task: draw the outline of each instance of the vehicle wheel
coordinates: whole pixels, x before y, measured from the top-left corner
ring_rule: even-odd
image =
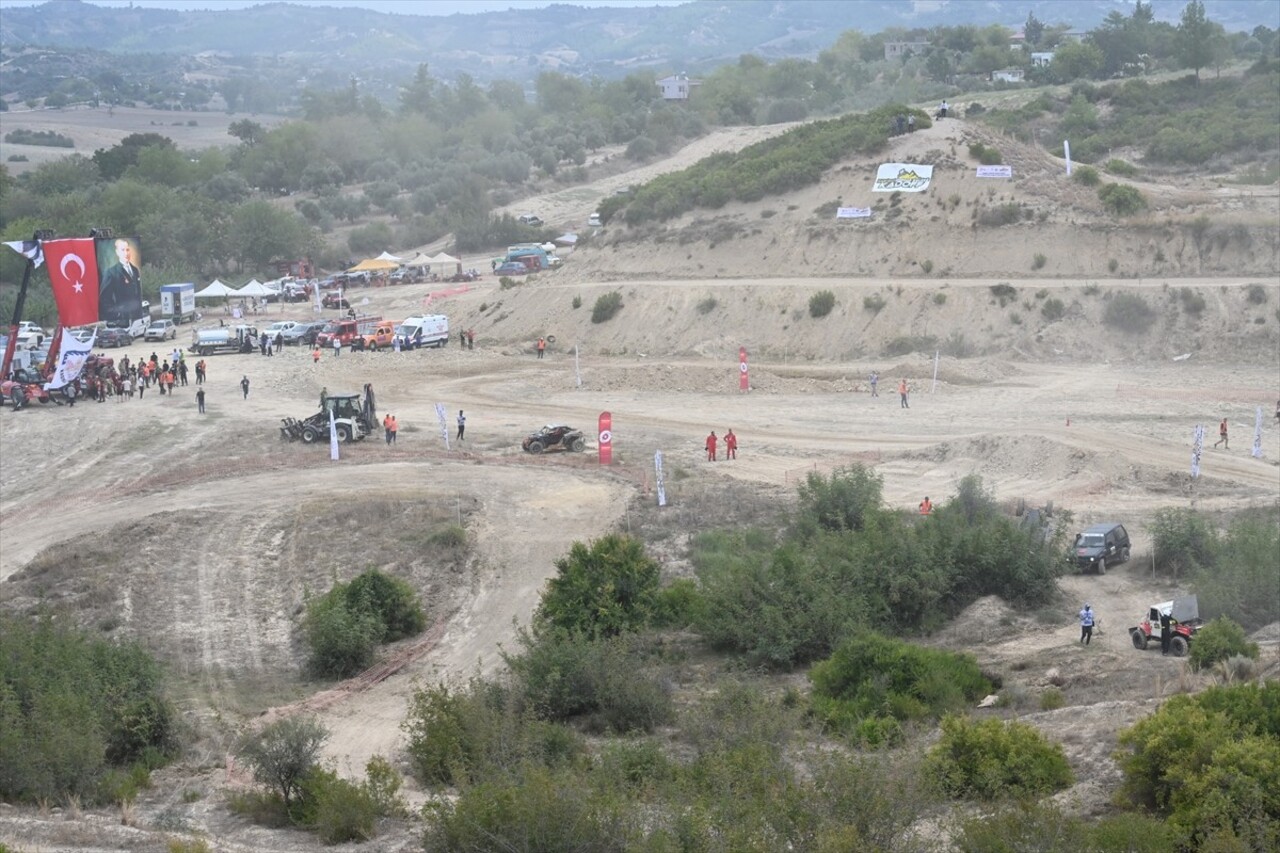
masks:
[[[372,342],[368,347],[369,351],[374,352],[378,352],[378,346],[376,342]]]
[[[212,354],[212,348],[200,348],[200,354],[202,357],[206,357]]]
[[[13,406],[15,410],[21,409],[26,401],[25,395],[21,389],[16,388],[11,391],[10,398]]]
[[[534,441],[530,442],[527,448],[528,452],[535,454],[541,454],[545,448],[541,441]]]
[[[312,427],[306,427],[303,431],[301,437],[302,441],[306,444],[310,444],[315,443],[318,439],[318,432]]]
[[[572,439],[569,445],[569,450],[572,452],[582,452],[585,448],[585,440],[581,437],[577,437]]]
[[[1121,552],[1120,563],[1126,563],[1129,561],[1131,552],[1129,547],[1124,547]]]
[[[1131,641],[1135,649],[1146,651],[1148,644],[1148,637],[1139,629],[1131,629]]]
[[[352,432],[350,426],[345,424],[336,425],[336,431],[339,441],[346,443],[352,441]]]
[[[1180,635],[1175,635],[1170,640],[1169,646],[1171,654],[1176,657],[1182,657],[1186,656],[1189,650],[1189,644],[1186,638]]]
[[[1106,575],[1106,562],[1105,558],[1099,558],[1097,565],[1097,570],[1099,575]]]

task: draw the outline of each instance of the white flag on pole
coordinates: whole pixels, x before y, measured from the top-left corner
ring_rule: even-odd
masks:
[[[662,452],[659,450],[655,452],[654,462],[655,466],[655,478],[658,506],[662,507],[666,505],[665,487],[663,469],[663,459]]]
[[[81,341],[64,330],[61,340],[61,347],[58,355],[56,368],[52,376],[45,386],[46,390],[54,390],[62,388],[79,378],[96,340],[96,329],[87,341]]]
[[[441,434],[446,450],[450,449],[449,433],[447,421],[447,415],[444,403],[436,403],[435,408],[438,418]]]
[[[1261,459],[1263,455],[1262,446],[1263,414],[1263,410],[1261,406],[1256,407],[1254,439],[1251,453],[1252,457]]]
[[[340,457],[339,444],[333,408],[329,408],[330,451],[331,461],[338,461]]]
[[[1197,425],[1194,430],[1193,435],[1193,445],[1191,469],[1191,478],[1198,478],[1200,471],[1200,464],[1203,448],[1205,431],[1203,425]]]

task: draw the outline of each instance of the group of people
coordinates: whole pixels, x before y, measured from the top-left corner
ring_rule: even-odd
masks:
[[[386,444],[389,446],[395,444],[398,431],[398,422],[394,414],[388,413],[384,418],[382,423],[384,430]]]
[[[266,332],[259,334],[259,347],[261,355],[266,356],[271,356],[281,351],[284,347],[282,332],[278,332],[273,336]]]
[[[735,459],[738,442],[737,437],[731,428],[722,436],[725,447],[724,456],[726,460]],[[704,445],[707,452],[707,460],[713,462],[718,461],[718,448],[720,440],[713,429],[707,438]]]
[[[910,387],[906,379],[902,378],[898,384],[898,392],[900,396],[900,408],[910,408],[909,403],[909,399]],[[878,388],[879,378],[878,371],[873,370],[869,376],[870,395],[873,397],[878,397]]]

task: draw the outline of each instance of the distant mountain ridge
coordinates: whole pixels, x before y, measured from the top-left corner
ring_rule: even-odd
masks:
[[[700,0],[678,6],[584,8],[562,3],[535,10],[513,10],[442,17],[277,3],[236,10],[175,11],[151,8],[107,8],[76,0],[54,0],[36,7],[7,7],[0,19],[0,48],[35,46],[100,49],[118,53],[155,52],[187,55],[211,51],[240,55],[334,56],[361,65],[429,62],[436,73],[466,72],[479,79],[530,77],[549,66],[571,73],[615,77],[641,66],[698,71],[751,52],[766,59],[815,55],[849,28],[872,34],[891,27],[919,28],[962,24],[1019,26],[1032,11],[1045,23],[1069,23],[1079,30],[1094,27],[1112,10],[1128,14],[1133,4],[1122,0],[989,0],[983,3],[954,0],[788,0]],[[1273,0],[1206,0],[1207,14],[1231,31],[1278,24]],[[1176,22],[1185,3],[1175,0],[1153,0],[1156,18]]]

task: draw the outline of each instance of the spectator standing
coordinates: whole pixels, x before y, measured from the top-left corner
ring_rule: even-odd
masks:
[[[466,425],[466,418],[463,410],[459,410],[457,418],[457,431],[456,440],[460,441],[464,440],[465,429]]]
[[[247,400],[249,393],[250,385],[250,381],[246,374],[244,375],[240,383],[243,394],[243,398]]]
[[[737,438],[731,428],[730,428],[724,437],[725,451],[725,456],[726,460],[732,459],[736,459],[737,442]]]
[[[1094,614],[1089,604],[1085,603],[1083,608],[1079,614],[1079,620],[1081,628],[1081,635],[1080,642],[1086,645],[1090,644],[1091,637],[1095,621]]]
[[[206,412],[205,405],[205,391],[201,386],[196,393],[196,398],[198,406],[198,413],[203,414]]]
[[[1229,450],[1228,431],[1228,422],[1226,418],[1223,418],[1220,423],[1219,428],[1220,439],[1214,444],[1215,449],[1220,444],[1224,445],[1225,449]]]
[[[714,431],[711,431],[705,442],[705,448],[707,452],[707,461],[717,461],[717,450],[718,440]]]
[[[340,356],[341,350],[341,342],[337,336],[335,335],[332,340],[332,346],[335,358]]]
[[[869,382],[871,391],[871,397],[878,397],[878,383],[879,379],[877,371],[872,371],[869,378]]]
[[[537,350],[537,357],[539,360],[543,359],[546,347],[546,341],[544,337],[540,337],[537,342],[536,346]]]
[[[909,386],[906,379],[902,378],[899,383],[898,387],[898,391],[900,395],[900,408],[909,408]]]

